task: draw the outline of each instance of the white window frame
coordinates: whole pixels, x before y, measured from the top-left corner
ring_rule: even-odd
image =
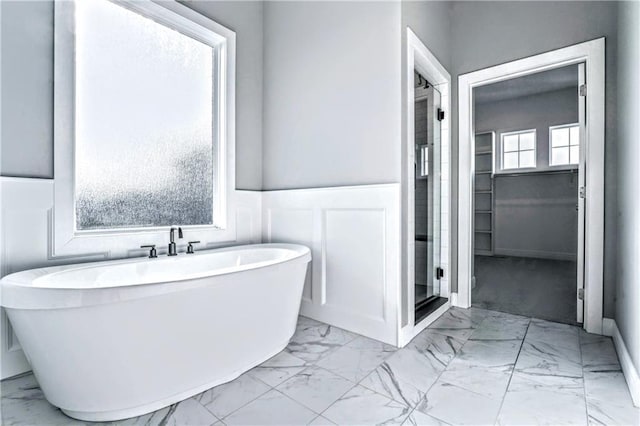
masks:
[[[498,155],[498,159],[497,164],[499,165],[498,170],[495,171],[496,174],[507,173],[518,173],[537,170],[537,133],[536,129],[525,129],[523,130],[519,130],[500,133]],[[526,134],[528,133],[533,133],[534,141],[533,154],[534,152],[534,166],[530,167],[519,167],[504,169],[504,139],[508,136]],[[520,146],[518,145],[518,151],[510,151],[521,153]],[[520,163],[520,158],[518,153],[518,166]],[[524,150],[528,152],[532,150]]]
[[[107,230],[77,231],[75,224],[75,168],[74,51],[75,38],[74,1],[55,2],[54,85],[54,202],[52,220],[52,234],[50,240],[50,257],[98,255],[105,257],[126,257],[143,253],[139,246],[145,244],[157,244],[159,253],[164,253],[168,238],[168,227],[138,228]],[[235,202],[235,33],[185,6],[173,1],[154,2],[150,0],[113,2],[213,47],[217,52],[214,87],[220,87],[218,101],[214,106],[216,127],[217,160],[216,164],[218,181],[215,188],[214,225],[183,226],[188,238],[202,240],[202,247],[236,240]]]
[[[578,169],[580,160],[579,158],[577,163],[572,163],[562,164],[556,165],[552,164],[552,158],[553,142],[552,131],[557,129],[570,128],[575,127],[579,129],[580,123],[571,123],[569,124],[564,124],[560,125],[550,126],[548,131],[550,136],[548,137],[549,143],[548,147],[549,153],[549,159],[548,163],[550,168],[557,169],[567,169],[569,170],[574,169]],[[582,150],[582,144],[579,139],[578,147]],[[567,145],[570,147],[571,145]]]

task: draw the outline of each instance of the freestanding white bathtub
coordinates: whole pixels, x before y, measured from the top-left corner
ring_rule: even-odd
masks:
[[[91,421],[116,420],[140,415],[166,406],[233,379],[284,349],[295,330],[307,266],[311,256],[308,247],[286,244],[262,244],[219,249],[174,257],[142,258],[35,269],[9,275],[1,280],[1,301],[47,400],[71,417]]]

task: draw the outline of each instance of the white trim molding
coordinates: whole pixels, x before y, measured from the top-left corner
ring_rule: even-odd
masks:
[[[400,184],[382,184],[342,187],[268,191],[263,192],[263,239],[264,243],[279,242],[299,243],[308,246],[313,254],[302,297],[301,314],[396,346],[398,342],[397,329],[398,296],[400,289],[400,219],[399,208]]]
[[[611,336],[621,365],[624,376],[628,386],[631,397],[635,406],[640,408],[640,376],[637,369],[634,365],[625,343],[614,319],[608,318],[603,318],[603,334],[607,336]]]
[[[473,88],[530,74],[573,64],[585,63],[588,89],[586,100],[586,135],[583,146],[586,153],[586,193],[585,230],[584,263],[585,267],[584,282],[585,293],[584,304],[584,328],[591,333],[601,334],[603,313],[604,205],[604,175],[605,141],[604,136],[605,122],[604,107],[605,85],[605,39],[601,38],[465,74],[459,76],[459,134],[458,161],[459,183],[458,236],[458,290],[457,305],[466,308],[471,306],[471,289],[473,257],[473,223],[474,139]]]
[[[440,261],[438,266],[444,269],[445,275],[440,281],[440,295],[449,298],[450,257],[450,216],[449,211],[451,187],[450,161],[451,157],[451,126],[451,77],[448,72],[412,30],[406,27],[406,56],[404,85],[403,92],[405,116],[403,145],[402,150],[402,233],[403,283],[399,295],[401,308],[398,313],[398,324],[399,346],[404,346],[416,335],[447,310],[451,303],[448,302],[419,323],[415,325],[415,242],[414,238],[415,228],[415,148],[414,110],[415,106],[414,70],[417,70],[441,94],[440,103],[445,115],[440,125]]]
[[[143,229],[112,230],[91,232],[75,230],[75,66],[74,1],[55,2],[54,69],[54,157],[55,174],[54,203],[52,213],[53,225],[50,252],[53,257],[62,258],[89,255],[99,258],[129,257],[144,253],[138,247],[140,243],[160,245],[164,243],[168,226]],[[216,53],[214,86],[219,94],[214,105],[217,143],[214,155],[215,168],[217,172],[215,183],[216,202],[213,208],[215,225],[187,227],[200,235],[203,247],[212,247],[222,242],[233,243],[236,235],[235,205],[236,201],[235,178],[235,49],[236,37],[234,32],[175,1],[143,1],[118,1],[117,4],[172,28],[179,28],[181,32],[213,47]]]

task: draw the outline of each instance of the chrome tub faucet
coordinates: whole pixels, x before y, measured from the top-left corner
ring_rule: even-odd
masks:
[[[170,242],[168,246],[168,256],[176,256],[177,254],[177,250],[175,240],[175,234],[176,228],[171,226],[170,231]],[[177,227],[178,234],[178,238],[182,239],[183,237],[183,233],[181,227]]]

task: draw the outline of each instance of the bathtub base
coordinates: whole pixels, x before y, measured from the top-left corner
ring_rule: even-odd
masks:
[[[239,370],[222,379],[207,383],[203,385],[174,395],[165,399],[140,406],[120,410],[97,412],[90,412],[67,410],[63,408],[59,407],[64,414],[74,419],[93,422],[117,421],[145,415],[190,398],[212,388],[234,380],[244,373],[268,360],[284,350],[288,344],[288,340],[280,345],[265,358],[260,360],[254,364],[249,366],[245,369]]]

